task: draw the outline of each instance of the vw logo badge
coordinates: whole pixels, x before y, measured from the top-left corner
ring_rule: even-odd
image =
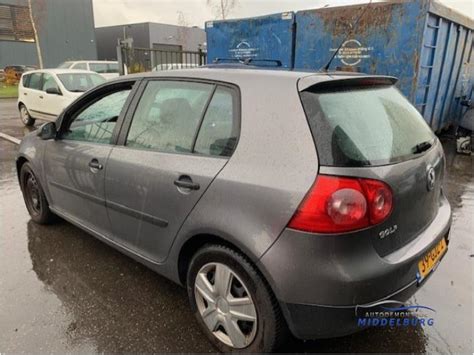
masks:
[[[436,180],[436,176],[435,171],[433,167],[430,167],[427,172],[427,187],[428,191],[432,191],[434,189]]]

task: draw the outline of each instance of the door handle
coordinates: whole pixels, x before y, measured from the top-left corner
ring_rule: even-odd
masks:
[[[38,97],[41,99],[43,99],[43,96],[41,95]]]
[[[174,185],[180,188],[182,188],[192,190],[198,190],[200,189],[200,185],[198,183],[194,183],[190,177],[185,175],[181,176],[180,177],[180,178],[174,181]]]
[[[96,172],[103,169],[103,165],[101,164],[100,164],[98,160],[94,158],[88,164],[91,169],[92,172]]]
[[[27,95],[26,91],[25,93],[23,93],[24,96],[28,96]]]

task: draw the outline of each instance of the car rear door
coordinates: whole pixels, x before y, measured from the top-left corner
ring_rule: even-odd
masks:
[[[38,72],[28,74],[29,78],[23,82],[28,84],[23,88],[19,94],[20,96],[19,100],[24,103],[28,110],[31,116],[35,118],[42,118],[40,101],[39,97],[41,93],[42,77],[42,73]]]
[[[113,149],[108,161],[105,184],[108,212],[116,240],[135,252],[156,262],[164,261],[178,231],[188,215],[217,175],[226,164],[235,147],[238,134],[238,93],[235,88],[212,83],[180,80],[151,80],[143,83],[142,94],[133,115],[127,118],[128,126],[124,126],[118,146]]]
[[[50,205],[53,210],[64,216],[101,235],[108,237],[110,233],[110,225],[105,204],[104,178],[109,156],[116,139],[131,94],[133,82],[126,82],[104,87],[89,93],[81,100],[77,102],[64,113],[63,122],[60,128],[58,139],[46,141],[46,147],[44,165],[44,172],[50,196]]]

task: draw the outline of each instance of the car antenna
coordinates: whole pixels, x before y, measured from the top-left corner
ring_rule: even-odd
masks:
[[[327,64],[323,67],[323,71],[328,71],[330,66],[332,62],[343,45],[347,40],[351,34],[353,30],[358,24],[360,20],[366,12],[371,4],[372,4],[372,0],[370,0],[368,4],[366,5],[364,9],[351,27],[348,33],[337,49],[331,57]]]

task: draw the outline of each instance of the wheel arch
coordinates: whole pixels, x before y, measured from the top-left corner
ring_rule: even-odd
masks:
[[[203,233],[199,234],[195,234],[184,242],[179,250],[177,266],[178,276],[178,282],[185,287],[188,268],[193,256],[194,256],[197,251],[206,245],[220,245],[225,246],[239,253],[252,264],[265,282],[273,294],[276,295],[274,288],[272,285],[273,280],[266,270],[264,270],[263,266],[256,257],[249,252],[217,234],[207,233]]]
[[[16,159],[16,163],[17,175],[19,183],[21,183],[20,180],[20,172],[23,165],[27,162],[29,162],[29,160],[24,156],[20,156]]]

